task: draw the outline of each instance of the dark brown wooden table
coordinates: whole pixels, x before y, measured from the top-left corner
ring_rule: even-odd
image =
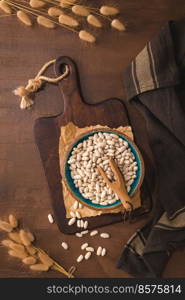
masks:
[[[47,84],[43,90],[36,95],[36,104],[31,111],[20,111],[19,106],[19,101],[12,93],[13,88],[26,83],[27,79],[32,78],[43,64],[47,61],[62,55],[70,56],[77,64],[79,69],[84,97],[88,103],[95,103],[111,97],[125,98],[122,74],[123,70],[137,53],[144,47],[145,43],[157,34],[164,23],[170,19],[176,19],[184,16],[185,8],[184,0],[154,0],[150,1],[142,0],[116,0],[117,4],[121,9],[123,17],[128,23],[128,32],[122,35],[117,32],[104,31],[99,35],[97,45],[87,45],[81,42],[76,35],[60,28],[51,31],[36,25],[31,28],[27,28],[14,17],[0,18],[1,31],[0,38],[0,201],[1,211],[0,216],[4,216],[14,212],[24,225],[32,230],[37,237],[38,245],[42,247],[67,269],[74,263],[80,248],[81,240],[73,236],[66,236],[58,231],[56,224],[50,225],[47,218],[48,213],[52,213],[50,197],[39,154],[34,142],[33,130],[34,120],[39,116],[48,114],[53,115],[62,111],[62,100],[57,86]],[[146,222],[146,218],[133,224],[122,225],[118,224],[106,227],[106,231],[111,233],[112,239],[107,241],[108,254],[103,260],[96,257],[78,266],[76,276],[81,277],[129,277],[130,275],[119,270],[115,266],[125,243],[134,231]],[[0,277],[62,277],[59,273],[53,271],[41,274],[33,273],[18,260],[8,257],[6,249],[0,247]],[[179,250],[171,258],[164,272],[163,277],[185,277],[184,267],[185,255],[184,250]],[[64,251],[59,244],[64,240],[70,244],[70,251]],[[92,246],[98,246],[98,238],[95,243],[91,242]],[[0,232],[0,239],[5,235]]]

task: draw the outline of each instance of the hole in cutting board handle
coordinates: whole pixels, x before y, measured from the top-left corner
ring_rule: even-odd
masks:
[[[76,68],[75,64],[72,59],[66,56],[62,56],[58,57],[55,63],[54,68],[56,75],[57,76],[59,76],[63,74],[65,70],[65,69],[66,64],[69,68],[69,73],[66,77],[66,79],[70,77],[72,77],[76,75]]]
[[[70,75],[71,69],[70,71],[70,66],[69,65],[65,63],[61,63],[59,66],[59,70],[60,74],[64,74],[65,70],[66,70],[66,66],[68,66],[69,70],[69,73],[65,76],[64,80],[65,79]]]
[[[69,57],[65,56],[61,56],[57,58],[57,59],[54,66],[54,69],[56,76],[59,76],[63,74],[65,69],[64,69],[66,65],[69,67],[69,72],[68,74],[63,80],[59,81],[59,87],[62,89],[62,93],[68,94],[69,93],[73,90],[79,91],[78,73],[77,68],[74,61]]]

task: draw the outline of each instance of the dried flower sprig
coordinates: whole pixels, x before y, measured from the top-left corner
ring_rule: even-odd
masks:
[[[68,277],[74,277],[72,273],[75,271],[75,267],[71,267],[69,272],[68,272],[45,252],[41,249],[33,245],[35,238],[33,234],[28,230],[18,228],[18,221],[15,216],[11,214],[7,221],[0,220],[0,229],[8,233],[8,238],[3,240],[1,244],[9,249],[8,254],[13,257],[20,258],[23,264],[30,265],[30,269],[36,271],[48,271],[49,269],[53,269],[63,274]]]
[[[106,19],[110,22],[110,26],[115,29],[121,31],[125,31],[126,29],[124,24],[118,19],[112,19],[111,17],[116,15],[120,12],[117,8],[110,6],[106,6],[104,5],[99,8],[90,7],[82,4],[80,0],[31,0],[27,1],[23,0],[0,0],[0,9],[4,11],[6,14],[11,15],[15,11],[18,19],[23,23],[28,26],[32,26],[33,22],[32,18],[35,17],[38,24],[44,27],[51,29],[55,28],[56,26],[60,26],[71,31],[78,34],[80,39],[90,43],[95,43],[96,39],[94,35],[82,28],[80,18],[85,18],[88,24],[96,28],[102,28],[103,24],[99,17]],[[70,15],[67,13],[70,12]]]

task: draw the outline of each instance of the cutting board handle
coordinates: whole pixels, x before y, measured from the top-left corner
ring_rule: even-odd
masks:
[[[58,58],[57,59],[54,66],[54,70],[57,77],[63,74],[65,70],[65,66],[67,65],[69,69],[69,73],[64,79],[59,82],[59,85],[62,90],[63,94],[67,94],[70,93],[75,90],[78,90],[78,75],[77,68],[75,64],[72,59],[66,56],[62,56]]]
[[[66,122],[68,122],[72,121],[74,116],[73,115],[74,111],[79,110],[83,105],[79,87],[80,87],[78,76],[78,74],[76,66],[72,59],[66,56],[62,56],[57,59],[55,63],[54,68],[57,77],[64,73],[66,64],[69,68],[69,74],[63,79],[59,82],[59,86],[62,96],[64,103],[64,110],[63,115],[65,116]]]

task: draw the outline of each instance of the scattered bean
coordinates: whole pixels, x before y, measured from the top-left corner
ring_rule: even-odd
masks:
[[[62,242],[61,246],[66,250],[69,248],[67,243],[66,242]]]

